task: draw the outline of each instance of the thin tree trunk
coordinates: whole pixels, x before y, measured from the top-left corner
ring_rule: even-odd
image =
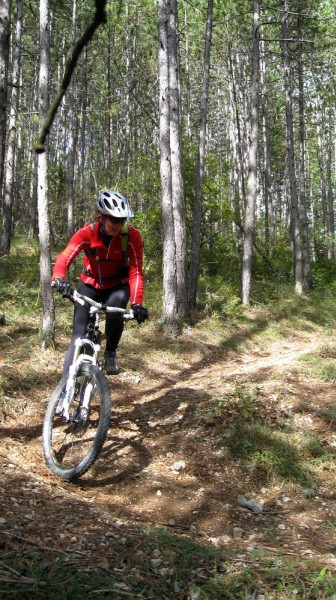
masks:
[[[69,103],[69,121],[68,144],[68,192],[67,215],[67,237],[70,238],[74,232],[74,185],[75,163],[75,155],[76,157],[75,148],[76,144],[75,123],[75,77],[73,76],[70,84]],[[75,44],[76,34],[77,4],[77,0],[73,0],[72,25],[72,43]]]
[[[187,135],[190,141],[192,135],[191,124],[191,98],[190,79],[189,56],[189,27],[187,17],[187,10],[185,5],[184,11],[185,47],[184,51],[185,59],[185,74],[186,96],[186,104],[185,108],[186,120],[186,125]]]
[[[282,28],[283,50],[284,72],[284,77],[286,104],[286,125],[287,147],[287,164],[291,206],[291,232],[293,244],[294,256],[295,288],[296,293],[300,295],[303,291],[302,248],[298,204],[297,183],[296,179],[295,166],[294,131],[291,80],[291,68],[289,48],[289,39],[288,16],[287,0],[282,0]]]
[[[130,90],[129,85],[126,85],[125,96],[125,133],[124,137],[125,149],[125,173],[127,182],[130,176],[130,144],[131,126],[130,109],[131,105],[130,100]],[[125,16],[126,20],[125,35],[126,56],[126,60],[125,71],[126,81],[129,82],[130,62],[130,44],[129,21],[129,0],[125,0]]]
[[[317,113],[316,117],[317,121],[317,155],[319,168],[320,178],[321,201],[322,203],[322,215],[325,239],[327,240],[328,236],[329,229],[328,218],[327,199],[326,182],[324,166],[324,156],[323,137],[322,130],[323,132],[324,123],[322,101],[318,93],[317,98],[318,98],[317,107]],[[329,253],[326,251],[326,255]]]
[[[37,164],[37,191],[38,213],[39,236],[40,252],[40,279],[42,295],[43,318],[42,319],[42,346],[45,348],[51,345],[54,340],[54,304],[52,292],[50,284],[51,268],[50,243],[50,226],[48,202],[47,166],[47,153],[43,152],[38,155]],[[50,50],[49,39],[49,5],[48,0],[40,0],[40,59],[39,82],[39,112],[40,120],[44,119],[48,105],[48,88],[49,54]]]
[[[168,0],[168,57],[169,79],[170,101],[170,138],[171,160],[172,190],[173,209],[176,255],[176,260],[177,272],[176,271],[178,305],[177,322],[182,323],[186,317],[187,311],[186,266],[186,241],[185,218],[184,187],[183,177],[182,158],[181,110],[180,89],[177,15],[177,0]]]
[[[17,12],[16,16],[15,35],[15,39],[13,44],[11,76],[11,92],[10,111],[8,131],[7,152],[5,171],[4,184],[3,213],[3,226],[0,247],[0,254],[9,254],[13,228],[13,191],[16,143],[17,120],[19,97],[20,65],[21,53],[22,8],[22,0],[16,0],[16,6]]]
[[[312,280],[310,262],[308,224],[306,190],[305,159],[305,126],[304,103],[303,67],[302,52],[302,40],[298,45],[298,70],[299,92],[299,124],[300,146],[300,181],[299,210],[301,226],[302,244],[302,258],[303,280],[303,289],[309,291],[312,286]],[[298,31],[300,40],[303,36],[301,26],[302,15],[299,12],[298,19]]]
[[[246,198],[245,180],[244,173],[243,146],[241,132],[240,121],[236,88],[235,76],[233,64],[231,43],[228,44],[228,62],[229,84],[230,101],[232,114],[231,125],[232,142],[234,159],[234,175],[235,187],[233,199],[233,203],[234,221],[242,225],[242,212],[245,206]],[[241,283],[243,245],[242,226],[236,229],[237,237],[237,249],[240,279]]]
[[[234,128],[233,126],[236,160],[236,165],[238,189],[238,193],[240,202],[244,206],[246,197],[245,186],[243,153],[242,149],[243,145],[240,122],[238,107],[238,103],[234,71],[233,65],[231,44],[229,42],[228,51],[229,86],[233,114],[233,118]],[[237,213],[240,219],[240,209]]]
[[[171,155],[170,144],[170,105],[169,82],[168,56],[167,25],[168,19],[166,1],[164,0],[157,0],[158,18],[159,48],[158,64],[159,68],[160,103],[160,168],[161,190],[162,221],[163,235],[163,319],[165,323],[175,322],[177,311],[176,272],[176,261],[174,223],[172,197]]]
[[[88,160],[86,160],[87,150],[89,143],[87,139],[87,123],[86,114],[88,103],[87,97],[88,89],[88,70],[87,49],[85,48],[83,52],[83,61],[81,81],[82,96],[81,107],[80,131],[78,135],[80,140],[78,162],[79,186],[80,206],[82,211],[85,211],[85,182],[84,175],[86,162],[91,168],[92,162],[92,157],[90,156]],[[98,190],[95,172],[92,169],[92,176],[95,183],[95,190]]]
[[[199,139],[196,178],[196,190],[195,201],[193,209],[193,222],[192,227],[190,264],[188,278],[188,299],[189,307],[193,308],[196,303],[200,261],[201,231],[202,207],[203,202],[202,187],[204,176],[204,168],[206,141],[207,115],[209,89],[210,73],[211,40],[212,30],[213,0],[208,0],[207,18],[206,27],[204,54],[203,77],[200,120]]]
[[[263,134],[263,165],[264,187],[265,224],[265,232],[266,250],[269,255],[272,255],[272,251],[274,239],[274,216],[271,183],[271,162],[270,139],[269,129],[270,125],[269,120],[269,112],[267,94],[266,71],[265,48],[265,44],[261,35],[260,44],[261,58],[260,62],[261,78],[261,100],[262,112]]]
[[[252,273],[252,267],[253,245],[255,222],[255,212],[257,193],[257,179],[258,137],[258,129],[259,71],[259,0],[254,0],[253,5],[253,34],[252,57],[251,101],[250,139],[249,143],[248,164],[247,195],[247,199],[244,231],[245,229],[243,252],[242,289],[242,303],[249,306],[250,300]]]
[[[333,198],[332,170],[332,112],[330,109],[328,128],[327,141],[327,163],[326,167],[327,171],[327,199],[328,215],[329,233],[328,254],[328,258],[331,259],[334,257],[335,249],[334,237],[335,233],[335,220]]]
[[[177,334],[186,315],[185,254],[185,223],[182,170],[182,160],[180,126],[180,103],[179,94],[176,25],[177,10],[175,2],[168,0],[157,0],[159,45],[159,54],[158,58],[159,68],[160,103],[160,169],[163,236],[163,294],[164,298],[162,319],[166,331],[173,334]]]
[[[4,175],[5,149],[7,118],[7,111],[8,87],[7,83],[8,73],[9,49],[10,41],[10,26],[11,0],[2,0],[0,3],[0,201],[2,198],[3,183]]]

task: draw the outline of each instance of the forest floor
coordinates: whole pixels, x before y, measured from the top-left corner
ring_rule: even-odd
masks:
[[[279,561],[304,561],[321,579],[336,576],[336,493],[335,489],[336,395],[334,381],[313,374],[313,357],[325,355],[334,345],[332,334],[317,326],[295,332],[280,325],[276,336],[261,335],[267,322],[251,313],[248,327],[217,319],[215,326],[187,327],[180,338],[166,338],[153,322],[141,327],[127,326],[118,355],[123,368],[121,375],[109,378],[112,394],[113,413],[108,437],[98,462],[76,483],[65,483],[53,476],[44,463],[41,446],[41,429],[46,403],[59,375],[68,337],[58,333],[58,347],[42,352],[35,340],[32,354],[28,354],[31,324],[9,324],[1,330],[2,424],[0,436],[0,537],[3,561],[0,565],[0,591],[8,598],[57,598],[48,591],[48,576],[26,566],[42,556],[88,571],[93,568],[113,577],[113,590],[104,586],[77,597],[142,598],[314,598],[335,597],[307,586],[307,593],[298,592],[294,576],[291,592],[274,592],[280,571],[268,580],[264,573]],[[207,588],[212,577],[232,577],[233,569],[240,572],[240,583],[225,594],[222,587]],[[182,561],[190,561],[188,579],[178,578]],[[226,557],[219,568],[211,549]],[[173,539],[190,545],[172,550]],[[17,561],[20,554],[26,558],[24,574]],[[72,587],[71,598],[77,598]]]

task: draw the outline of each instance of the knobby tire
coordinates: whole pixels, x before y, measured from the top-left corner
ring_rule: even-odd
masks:
[[[56,387],[49,401],[45,415],[42,434],[44,458],[51,472],[65,481],[74,481],[85,473],[97,459],[107,436],[110,421],[111,407],[109,386],[103,373],[95,366],[90,364],[80,365],[76,380],[76,391],[70,405],[70,421],[66,422],[56,411],[67,380],[67,374],[64,375]],[[94,385],[94,393],[87,418],[81,420],[75,416],[79,413],[78,407],[88,385]]]

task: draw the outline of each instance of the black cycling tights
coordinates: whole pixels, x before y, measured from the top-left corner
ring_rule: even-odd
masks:
[[[77,288],[78,293],[85,295],[96,301],[105,303],[109,306],[113,306],[121,308],[126,308],[128,302],[130,297],[130,291],[129,284],[122,284],[110,289],[100,290],[95,289],[80,282]],[[73,325],[73,329],[71,341],[65,357],[63,372],[67,372],[72,362],[75,346],[75,341],[78,337],[82,338],[84,336],[86,327],[88,320],[89,308],[87,305],[83,306],[76,303],[74,310]],[[118,345],[122,335],[125,322],[121,319],[117,319],[107,314],[105,331],[106,335],[106,350],[111,351],[115,351]]]

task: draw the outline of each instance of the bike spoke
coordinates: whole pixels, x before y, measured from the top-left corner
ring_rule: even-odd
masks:
[[[93,390],[93,397],[88,408],[81,408],[81,389],[79,393],[75,395],[70,405],[69,413],[70,417],[70,421],[65,421],[61,415],[55,415],[52,427],[52,438],[51,442],[55,459],[57,462],[61,463],[62,467],[67,469],[72,468],[79,464],[90,451],[95,437],[100,418],[100,400],[95,397],[97,390]]]

